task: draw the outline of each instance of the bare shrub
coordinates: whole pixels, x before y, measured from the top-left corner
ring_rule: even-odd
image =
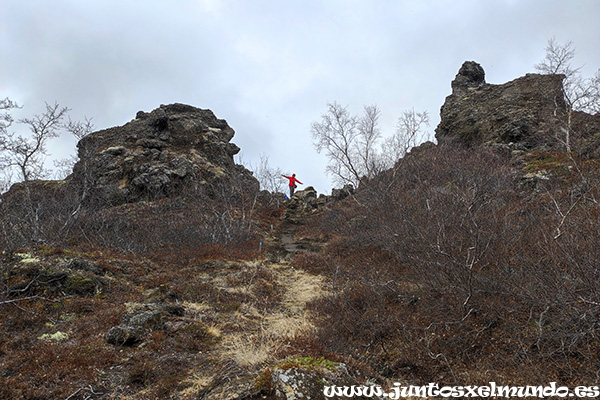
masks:
[[[410,375],[416,380],[472,384],[476,381],[486,382],[492,378],[520,382],[593,382],[596,378],[598,324],[597,319],[598,291],[594,284],[598,274],[593,260],[598,258],[597,203],[598,174],[588,162],[564,159],[570,166],[565,177],[562,164],[551,166],[563,175],[538,183],[535,190],[523,189],[521,178],[508,158],[485,148],[464,148],[442,145],[429,150],[425,156],[409,155],[394,169],[371,181],[358,192],[353,207],[339,210],[336,217],[320,221],[339,238],[328,248],[326,260],[315,260],[324,266],[337,295],[314,303],[312,307],[324,315],[319,336],[327,349],[370,364],[382,375],[393,377]],[[474,365],[487,370],[486,375],[471,372]]]

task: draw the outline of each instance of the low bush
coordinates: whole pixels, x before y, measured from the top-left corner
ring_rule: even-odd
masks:
[[[530,183],[521,179],[524,174],[512,160],[489,149],[439,145],[423,155],[409,155],[391,170],[360,187],[354,202],[348,202],[326,217],[314,221],[311,227],[334,237],[323,255],[297,257],[296,265],[326,273],[336,295],[314,301],[311,307],[319,316],[319,339],[327,350],[369,365],[384,377],[407,377],[424,383],[473,384],[491,381],[536,384],[554,381],[570,384],[594,383],[600,366],[597,317],[600,301],[596,287],[598,276],[595,260],[600,257],[598,221],[598,175],[589,162],[563,156],[559,174]]]

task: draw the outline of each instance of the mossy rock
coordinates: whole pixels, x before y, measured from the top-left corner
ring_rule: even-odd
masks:
[[[154,303],[145,304],[135,303],[126,303],[127,313],[123,316],[121,324],[110,329],[107,334],[106,339],[109,344],[130,346],[142,342],[150,331],[164,330],[165,326],[165,322],[172,317],[181,317],[184,312],[184,308],[176,304]],[[194,327],[185,332],[190,340],[194,340],[202,337],[203,331]]]
[[[554,152],[547,152],[533,151],[525,154],[525,161],[524,170],[528,173],[538,173],[542,172],[546,174],[560,175],[564,175],[568,174],[573,164],[573,158],[568,153]]]
[[[313,357],[309,356],[305,357],[300,356],[296,357],[292,357],[284,360],[280,362],[275,365],[276,368],[285,369],[303,369],[309,371],[313,371],[323,369],[331,371],[335,371],[341,365],[341,363],[328,360],[323,357]]]
[[[271,380],[271,394],[278,400],[286,400],[295,398],[312,399],[323,399],[325,387],[335,386],[340,387],[361,385],[361,383],[351,376],[346,368],[345,364],[333,362],[322,358],[302,357],[296,357],[298,358],[285,360],[272,368],[270,372]],[[330,398],[339,399],[346,398],[343,396],[334,395]],[[358,399],[367,398],[362,396],[354,397]]]
[[[67,276],[64,285],[65,291],[70,294],[87,295],[93,295],[97,293],[98,283],[92,278],[84,274],[75,273]]]

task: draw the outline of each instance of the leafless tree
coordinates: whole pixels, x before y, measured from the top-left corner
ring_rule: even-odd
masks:
[[[5,176],[8,170],[8,161],[4,153],[8,146],[8,141],[10,137],[8,130],[12,124],[14,120],[11,114],[10,115],[10,110],[20,107],[16,103],[8,98],[0,100],[0,169],[1,167]],[[8,179],[7,179],[2,180],[7,183]]]
[[[589,78],[583,78],[579,76],[572,80],[570,84],[569,102],[574,110],[583,111],[593,114],[600,112],[600,69],[598,69],[595,74],[595,75]]]
[[[382,156],[384,163],[388,168],[393,166],[401,158],[413,147],[419,142],[428,138],[426,133],[422,130],[425,126],[429,126],[429,116],[427,111],[421,112],[417,112],[413,109],[403,111],[398,120],[397,127],[395,134],[385,140],[382,149]]]
[[[2,132],[2,139],[3,163],[5,167],[15,167],[20,175],[20,177],[26,185],[32,180],[44,177],[46,173],[43,164],[44,158],[47,154],[46,149],[46,145],[49,139],[60,136],[60,130],[63,126],[63,120],[70,109],[64,107],[60,107],[57,102],[53,105],[46,104],[46,110],[43,114],[35,115],[30,118],[25,118],[18,120],[19,123],[27,126],[30,131],[30,136],[15,135],[10,133],[4,128]]]
[[[328,104],[328,111],[322,115],[321,121],[313,123],[311,129],[314,145],[318,152],[325,151],[329,159],[327,171],[333,175],[335,183],[344,185],[349,183],[357,187],[363,178],[371,179],[384,170],[392,167],[412,147],[416,145],[418,141],[423,139],[423,127],[429,125],[429,117],[427,112],[417,112],[413,109],[402,113],[399,119],[396,132],[392,137],[384,138],[379,128],[379,120],[381,112],[377,106],[364,106],[364,113],[361,117],[349,114],[347,108],[335,103]],[[381,150],[377,149],[381,143]]]
[[[281,177],[283,173],[280,168],[275,168],[270,166],[269,159],[267,155],[263,153],[262,155],[261,153],[258,167],[249,169],[254,170],[255,176],[259,182],[262,190],[266,190],[272,193],[283,193],[283,185]]]
[[[554,37],[548,40],[546,48],[545,47],[546,54],[544,59],[534,66],[536,70],[544,74],[564,74],[568,78],[579,72],[581,68],[573,69],[570,63],[575,55],[575,49],[572,41],[569,41],[564,44],[559,44]]]
[[[381,137],[381,132],[379,128],[379,118],[381,113],[379,109],[376,105],[364,106],[364,115],[358,119],[358,136],[355,148],[355,154],[357,154],[360,161],[359,166],[362,175],[370,179],[386,167],[381,163],[382,159],[376,149],[376,145],[379,141]]]
[[[2,176],[0,179],[0,194],[7,191],[12,181],[12,171],[4,165],[2,153],[7,144],[6,142],[8,138],[7,132],[13,121],[12,115],[8,112],[14,108],[18,108],[17,104],[8,98],[0,99],[0,167],[2,171]]]
[[[382,170],[380,154],[377,150],[376,145],[382,136],[379,127],[380,109],[375,105],[364,107],[364,113],[361,117],[350,114],[346,108],[335,102],[328,104],[328,111],[322,115],[321,122],[313,122],[311,129],[313,143],[318,152],[325,151],[329,159],[327,171],[333,175],[335,183],[343,185],[348,184],[358,186],[362,178],[371,178]]]
[[[359,169],[357,155],[355,154],[356,144],[358,137],[358,131],[357,127],[358,123],[357,117],[349,113],[346,108],[335,102],[327,105],[328,109],[326,113],[321,116],[321,122],[314,122],[311,127],[311,131],[315,148],[319,153],[325,151],[329,160],[327,171],[332,174],[335,182],[343,184],[349,183],[357,186],[362,176]]]
[[[565,78],[563,86],[566,101],[572,110],[583,111],[590,113],[596,113],[600,111],[600,68],[592,78],[584,78],[581,74],[582,67],[573,67],[571,63],[576,53],[573,43],[569,41],[563,44],[558,43],[555,38],[548,39],[545,58],[539,63],[534,66],[537,71],[543,74],[564,74]]]
[[[6,136],[8,128],[12,124],[13,120],[12,116],[9,112],[10,110],[15,108],[19,108],[18,104],[8,98],[0,99],[0,133],[1,137],[0,140]]]
[[[2,121],[0,131],[0,166],[5,170],[14,169],[23,183],[24,187],[24,205],[27,210],[26,222],[32,226],[32,238],[35,242],[40,239],[39,207],[34,204],[31,187],[31,181],[46,176],[47,172],[44,168],[44,160],[47,155],[46,148],[47,142],[51,139],[59,136],[63,126],[63,121],[69,109],[65,107],[61,107],[56,103],[52,105],[46,103],[46,109],[44,113],[21,119],[16,122],[29,127],[30,136],[17,135],[7,131],[13,121],[12,116],[7,112],[1,116]],[[8,98],[1,102],[0,107],[4,110],[9,110],[18,106]]]
[[[564,138],[560,139],[563,143],[568,154],[572,152],[572,141],[574,133],[572,125],[573,111],[581,111],[593,114],[600,111],[600,68],[592,78],[584,78],[581,74],[581,67],[575,68],[570,64],[575,55],[575,47],[571,41],[561,44],[557,42],[555,38],[548,39],[545,58],[539,63],[534,66],[537,71],[543,74],[562,74],[566,77],[563,82],[563,89],[564,99],[567,105],[566,116],[563,127],[561,128]]]
[[[72,121],[69,117],[69,121],[64,126],[65,130],[74,136],[78,141],[82,139],[93,131],[94,127],[91,121],[91,119],[86,117],[84,121]],[[54,160],[55,172],[55,179],[62,179],[71,173],[75,164],[78,160],[78,155],[72,155],[64,159]]]

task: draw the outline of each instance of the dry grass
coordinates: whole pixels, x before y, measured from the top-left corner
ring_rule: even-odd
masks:
[[[307,303],[323,295],[323,277],[316,275],[312,275],[284,264],[273,264],[271,267],[275,270],[286,289],[286,293],[283,302],[284,306],[289,310],[293,312],[298,312],[303,311]]]
[[[238,315],[237,321],[245,325],[241,332],[223,338],[223,349],[225,354],[240,366],[248,368],[259,368],[274,360],[275,355],[282,351],[288,345],[289,341],[314,330],[314,326],[306,314],[306,303],[324,295],[321,278],[293,268],[285,264],[270,264],[265,267],[276,277],[277,284],[284,289],[278,307],[265,311],[260,311],[253,307],[241,308],[243,312]]]

